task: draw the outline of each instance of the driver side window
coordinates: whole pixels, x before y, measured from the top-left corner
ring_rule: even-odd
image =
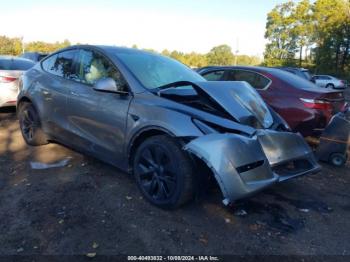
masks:
[[[112,78],[116,83],[117,87],[120,87],[120,89],[126,89],[126,82],[120,72],[114,67],[112,63],[108,61],[105,57],[94,51],[82,49],[79,54],[78,65],[78,69],[77,67],[79,77],[79,81],[85,84],[93,85],[99,80],[105,78]]]

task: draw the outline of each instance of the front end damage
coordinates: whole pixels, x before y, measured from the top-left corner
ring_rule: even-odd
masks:
[[[180,81],[168,85],[158,93],[161,96],[187,106],[192,109],[187,111],[195,125],[204,135],[196,138],[185,145],[184,149],[204,161],[212,171],[220,187],[224,197],[224,204],[228,204],[238,199],[246,197],[275,183],[284,181],[294,177],[317,172],[320,168],[310,148],[301,135],[291,132],[286,122],[276,113],[266,105],[254,89],[247,82],[199,82],[195,83]],[[177,88],[183,86],[187,88]]]
[[[223,203],[226,205],[234,201],[248,196],[273,184],[279,182],[302,175],[318,172],[320,168],[310,148],[299,134],[287,132],[279,132],[271,130],[258,130],[256,134],[252,137],[248,137],[236,134],[223,134],[215,133],[206,135],[195,139],[185,145],[184,149],[202,159],[209,167],[212,171],[219,185],[224,197]]]

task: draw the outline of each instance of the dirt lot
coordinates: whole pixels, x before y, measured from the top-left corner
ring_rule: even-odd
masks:
[[[175,211],[164,211],[156,208],[145,201],[141,196],[132,177],[108,165],[55,144],[35,148],[26,146],[20,134],[18,123],[13,112],[5,111],[0,114],[0,255],[23,254],[81,254],[94,253],[107,255],[116,254],[241,254],[280,254],[295,255],[326,254],[349,255],[350,251],[350,164],[343,168],[335,168],[323,163],[323,171],[319,174],[303,177],[278,185],[232,207],[224,207],[221,203],[221,194],[216,191],[211,192],[204,198]],[[33,162],[52,163],[68,159],[66,166],[47,169],[32,169]]]

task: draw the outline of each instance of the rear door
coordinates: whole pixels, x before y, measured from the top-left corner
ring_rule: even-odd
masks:
[[[79,76],[74,85],[70,85],[69,92],[70,93],[67,104],[67,108],[69,123],[69,128],[72,134],[72,141],[75,146],[93,153],[101,158],[120,166],[122,165],[121,160],[123,157],[123,150],[128,109],[132,96],[130,95],[122,95],[114,93],[100,92],[93,89],[94,84],[101,78],[110,77],[117,83],[117,86],[127,86],[125,81],[120,72],[110,60],[102,54],[97,51],[88,49],[80,49],[77,59],[77,70]]]
[[[68,124],[67,109],[66,111],[67,104],[67,100],[70,95],[70,89],[69,87],[77,77],[75,58],[79,52],[75,49],[64,51],[49,57],[42,62],[42,69],[48,73],[44,74],[38,79],[36,84],[43,96],[44,110],[41,110],[43,114],[42,118],[46,123],[49,129],[48,131],[51,135],[65,143],[69,140]]]

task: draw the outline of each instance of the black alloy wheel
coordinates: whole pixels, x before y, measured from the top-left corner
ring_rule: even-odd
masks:
[[[166,136],[155,136],[146,140],[136,151],[133,166],[134,174],[139,187],[144,196],[154,205],[164,208],[174,208],[187,202],[192,195],[192,187],[193,180],[191,160],[175,141]]]
[[[19,113],[18,113],[21,132],[23,137],[27,144],[35,146],[47,144],[48,142],[45,135],[42,130],[40,120],[35,109],[33,105],[29,103],[22,103],[19,107]]]

